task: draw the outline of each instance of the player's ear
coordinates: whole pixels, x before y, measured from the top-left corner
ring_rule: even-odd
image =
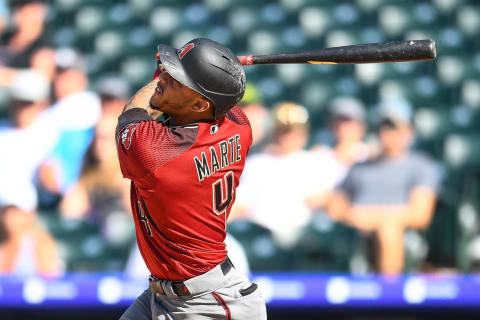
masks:
[[[200,97],[192,106],[192,110],[196,112],[203,112],[209,109],[210,108],[212,108],[212,106],[211,102],[207,99],[203,97]]]

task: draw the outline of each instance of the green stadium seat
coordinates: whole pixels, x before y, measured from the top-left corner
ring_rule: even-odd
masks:
[[[274,3],[270,3],[263,6],[260,11],[260,15],[261,21],[264,21],[264,23],[278,27],[280,25],[284,23],[287,17],[287,13],[284,7]]]
[[[63,13],[66,12],[70,12],[74,11],[80,7],[82,3],[84,3],[87,1],[77,0],[56,0],[54,1],[55,7],[55,9]]]
[[[104,18],[105,14],[103,9],[97,6],[86,6],[81,8],[76,12],[75,17],[75,26],[79,33],[83,35],[89,36],[94,35],[104,26],[106,18]]]
[[[123,3],[112,3],[112,5],[108,7],[107,6],[106,16],[108,20],[108,24],[109,26],[114,25],[120,25],[129,23],[133,17],[133,12],[132,8],[128,5]]]
[[[132,56],[127,58],[123,60],[120,67],[121,73],[129,82],[135,86],[143,84],[150,80],[153,74],[153,70],[155,69],[155,62],[152,56]]]
[[[358,242],[356,231],[348,227],[338,224],[330,219],[327,214],[319,213],[314,217],[312,222],[305,228],[296,246],[297,255],[295,263],[296,270],[309,271],[327,271],[348,272],[350,269],[350,261],[354,255],[357,249],[356,245]]]
[[[442,52],[442,54],[455,54],[463,47],[465,43],[465,39],[463,35],[459,29],[455,27],[446,27],[438,30],[438,34],[433,38],[437,40],[436,42],[437,46],[439,52]]]
[[[409,26],[411,22],[411,17],[405,7],[405,6],[397,4],[393,5],[385,5],[380,8],[378,12],[378,20],[382,30],[383,30],[388,37],[397,37],[401,35]]]
[[[375,26],[368,26],[359,30],[357,35],[356,38],[358,39],[359,43],[371,43],[384,42],[385,40],[385,35],[383,31],[379,28]]]
[[[436,22],[438,17],[437,9],[430,3],[426,2],[421,2],[416,4],[411,7],[411,13],[413,17],[411,24],[417,27],[422,27],[437,23]]]
[[[150,15],[149,20],[151,28],[154,33],[160,37],[165,37],[171,34],[181,22],[180,11],[175,8],[161,6],[153,9]]]
[[[331,18],[330,18],[327,10],[323,7],[314,6],[316,7],[306,7],[301,10],[298,14],[299,24],[304,31],[310,38],[317,39],[324,35],[329,25]]]
[[[195,3],[187,6],[183,9],[182,20],[182,24],[193,27],[201,27],[208,23],[208,22],[211,17],[212,13],[210,9],[202,4],[198,3]]]
[[[360,13],[358,9],[354,4],[345,2],[339,4],[332,8],[332,12],[334,20],[338,23],[344,25],[354,25],[358,22],[360,15]]]
[[[258,80],[258,85],[259,89],[263,92],[264,101],[268,104],[273,103],[280,100],[284,100],[282,96],[285,92],[285,87],[280,80],[276,77],[264,77]]]
[[[464,6],[460,6],[457,10],[456,23],[463,33],[469,36],[473,36],[474,37],[478,36],[478,31],[480,27],[480,11],[477,5],[466,5]]]
[[[441,195],[437,199],[436,209],[432,221],[425,233],[425,238],[428,244],[428,253],[426,261],[433,266],[451,268],[456,267],[457,255],[458,254],[456,250],[458,239],[457,216],[454,210],[455,208],[443,202]]]
[[[480,150],[478,147],[478,143],[480,136],[478,132],[473,134],[451,134],[446,137],[444,148],[444,159],[449,166],[456,169],[461,169],[459,168],[467,169],[466,166],[471,170],[480,168]]]
[[[456,8],[461,5],[465,1],[461,0],[457,0],[451,1],[453,0],[432,0],[433,3],[439,12],[445,15],[448,15],[455,12]]]
[[[450,114],[437,109],[434,107],[430,108],[422,107],[416,110],[415,115],[414,122],[416,131],[420,138],[430,141],[443,137],[447,134],[452,131],[452,124],[450,118]]]
[[[116,30],[105,30],[97,34],[94,44],[96,53],[100,54],[102,56],[107,59],[118,59],[128,47],[124,34]]]
[[[281,32],[281,41],[285,44],[286,48],[285,49],[289,52],[305,50],[304,49],[307,43],[307,36],[302,29],[296,26],[288,26]]]
[[[207,38],[210,38],[214,40],[227,46],[231,46],[233,38],[233,34],[232,34],[231,30],[223,26],[216,26],[208,29],[207,36]]]
[[[412,229],[410,229],[405,231],[404,236],[404,247],[405,251],[404,262],[404,272],[409,273],[415,273],[419,272],[424,264],[426,258],[428,253],[429,247],[427,242],[425,238],[424,232]]]
[[[229,9],[226,18],[226,23],[233,33],[237,35],[244,36],[248,35],[251,31],[255,30],[256,26],[258,22],[258,12],[248,7],[241,6],[243,7],[236,7]]]
[[[473,110],[475,110],[479,109],[480,105],[480,82],[476,79],[467,79],[462,83],[461,88],[461,100],[465,105],[469,107]]]
[[[205,0],[204,2],[206,6],[210,8],[212,11],[217,12],[221,12],[226,10],[230,8],[236,1],[232,0]]]
[[[58,245],[62,257],[66,262],[67,271],[92,271],[97,270],[97,264],[96,260],[102,255],[105,247],[103,242],[99,237],[100,231],[97,225],[82,220],[68,219],[62,219],[52,215],[48,216],[44,215],[41,220],[46,224],[47,228],[54,237]]]
[[[236,239],[240,242],[245,249],[251,270],[255,272],[260,271],[283,270],[292,270],[294,260],[293,258],[294,253],[288,250],[283,249],[276,244],[272,236],[271,232],[267,229],[251,222],[244,220],[239,221],[235,221],[228,224],[227,231]]]

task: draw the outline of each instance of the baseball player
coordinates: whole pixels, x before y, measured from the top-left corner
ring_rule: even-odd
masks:
[[[239,108],[234,106],[243,96],[245,88],[245,73],[236,56],[227,48],[209,39],[199,38],[191,41],[178,50],[165,45],[158,45],[158,69],[154,75],[158,77],[138,91],[127,104],[119,118],[116,133],[119,159],[123,175],[131,180],[131,205],[134,216],[139,249],[151,274],[148,288],[126,311],[120,319],[266,319],[265,304],[256,284],[249,282],[246,276],[237,271],[227,256],[224,241],[227,220],[252,139],[251,128],[247,118]]]

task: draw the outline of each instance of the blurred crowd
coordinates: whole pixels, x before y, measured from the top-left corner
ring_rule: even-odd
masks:
[[[440,167],[434,160],[415,150],[414,107],[405,97],[386,98],[372,106],[366,106],[356,96],[340,96],[330,100],[325,107],[328,121],[320,128],[311,126],[311,116],[307,108],[289,100],[266,106],[252,83],[241,105],[252,125],[253,143],[231,213],[229,231],[237,240],[230,247],[245,258],[253,271],[270,269],[257,264],[262,257],[268,259],[282,251],[289,260],[284,264],[286,270],[336,271],[358,273],[378,272],[393,275],[404,272],[433,271],[426,261],[429,247],[424,234],[434,218],[438,191],[443,178]],[[0,274],[18,275],[35,274],[58,276],[70,271],[124,271],[134,276],[146,274],[136,247],[129,201],[129,181],[122,178],[117,159],[114,134],[117,118],[132,92],[128,82],[117,74],[107,74],[92,84],[87,75],[85,56],[73,48],[55,48],[50,44],[46,30],[47,5],[40,1],[13,1],[11,6],[0,0],[0,85],[8,92],[9,102],[0,127]],[[5,17],[10,17],[13,27],[7,28]],[[340,263],[328,265],[340,256]],[[279,268],[271,262],[271,269]]]

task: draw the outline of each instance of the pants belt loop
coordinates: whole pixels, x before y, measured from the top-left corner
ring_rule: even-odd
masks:
[[[173,290],[172,285],[172,281],[168,280],[163,280],[162,282],[161,280],[161,285],[164,291],[167,296],[167,297],[172,298],[178,298],[178,297]]]

